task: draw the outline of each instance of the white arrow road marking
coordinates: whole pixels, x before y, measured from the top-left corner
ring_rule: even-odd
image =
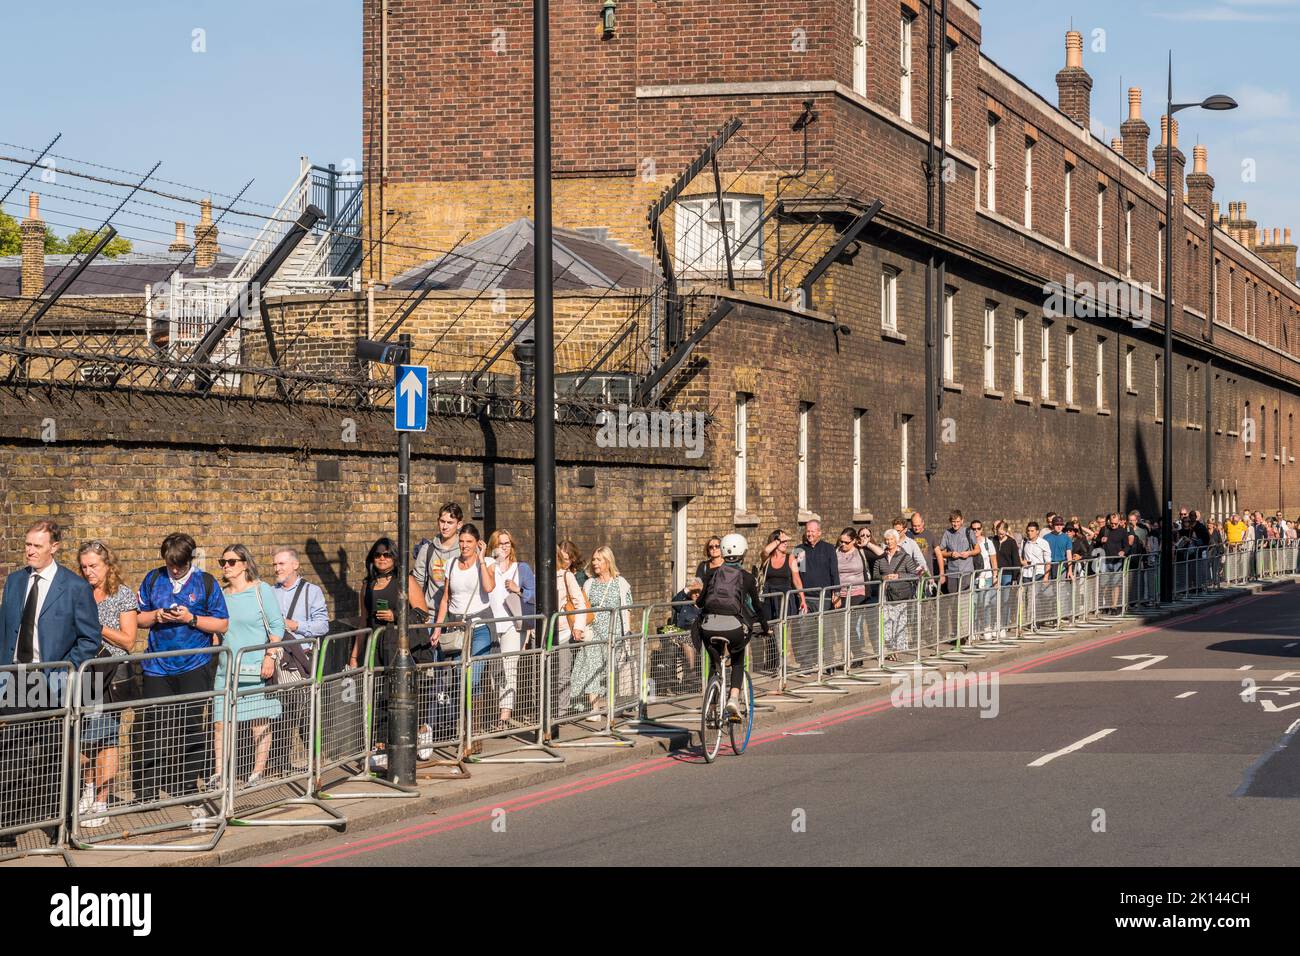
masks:
[[[1177,695],[1175,699],[1184,699],[1194,695],[1198,692],[1194,691],[1188,691],[1181,694]]]
[[[419,376],[412,370],[407,372],[399,387],[399,394],[407,398],[406,416],[404,420],[407,425],[414,425],[416,416],[415,411],[417,396],[423,395],[423,388]]]
[[[1120,670],[1138,670],[1146,668],[1159,662],[1168,659],[1168,655],[1136,654],[1134,655],[1118,655],[1113,657],[1116,659],[1135,661],[1140,661],[1144,658],[1149,658],[1141,663],[1135,664],[1120,668]]]
[[[1026,766],[1031,767],[1040,767],[1059,757],[1080,749],[1089,744],[1105,737],[1114,732],[1116,728],[1105,729],[1072,744],[1060,750],[1041,756]]]
[[[1242,666],[1237,669],[1243,671],[1247,670],[1252,669],[1254,665],[1247,664]]]
[[[1274,680],[1280,682],[1291,677],[1300,677],[1300,672],[1287,671],[1274,678]]]

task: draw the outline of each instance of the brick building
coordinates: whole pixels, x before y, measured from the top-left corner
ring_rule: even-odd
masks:
[[[1288,233],[1262,232],[1235,200],[1221,216],[1206,151],[1197,146],[1190,174],[1174,128],[1156,120],[1155,144],[1136,89],[1120,139],[1106,145],[1090,129],[1090,85],[1080,35],[1068,33],[1053,103],[981,52],[979,10],[966,0],[840,0],[829,4],[751,3],[623,2],[612,35],[600,31],[600,4],[562,0],[551,5],[555,225],[599,229],[648,257],[657,257],[645,210],[733,116],[744,125],[718,152],[736,286],[728,289],[712,180],[707,164],[677,194],[662,223],[669,259],[684,287],[735,307],[662,382],[659,397],[677,406],[703,405],[718,415],[725,441],[711,449],[712,476],[689,499],[691,554],[705,535],[735,527],[761,535],[817,512],[832,525],[914,509],[1025,519],[1057,507],[1084,514],[1134,506],[1157,511],[1163,388],[1174,388],[1176,499],[1217,514],[1241,507],[1298,509],[1294,419],[1300,410],[1296,251]],[[412,265],[401,245],[445,247],[531,213],[531,6],[523,4],[482,17],[468,4],[368,0],[364,7],[364,135],[369,188],[366,227],[398,238],[372,265],[371,278],[384,282]],[[809,303],[786,305],[819,256],[878,197],[884,208],[815,283]],[[1173,382],[1161,382],[1164,255],[1173,255],[1176,353]],[[1164,222],[1164,150],[1171,148],[1177,223]],[[807,235],[806,251],[792,259],[789,247]]]

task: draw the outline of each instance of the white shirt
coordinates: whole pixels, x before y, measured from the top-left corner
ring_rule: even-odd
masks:
[[[1051,562],[1051,546],[1041,536],[1033,540],[1026,539],[1022,546],[1021,554],[1023,559],[1031,565],[1025,571],[1030,579],[1036,580],[1044,577]]]
[[[33,631],[33,663],[41,662],[39,631],[39,622],[44,602],[58,568],[57,562],[52,561],[43,570],[30,572],[41,582],[37,585],[36,618]],[[25,608],[27,594],[32,586],[30,576],[25,583],[23,602]],[[18,645],[16,641],[14,652],[14,661],[17,661]]]
[[[461,570],[459,557],[452,562],[448,575],[449,591],[448,614],[464,617],[479,615],[490,607],[490,598],[488,593],[483,589],[478,558],[467,570]]]

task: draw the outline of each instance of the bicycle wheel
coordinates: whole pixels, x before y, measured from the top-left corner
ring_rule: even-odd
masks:
[[[705,692],[701,714],[701,745],[706,763],[712,763],[720,749],[725,720],[723,713],[722,690],[720,680],[715,676],[709,682]]]
[[[733,717],[727,722],[733,751],[737,755],[743,754],[748,745],[752,733],[754,698],[753,687],[750,675],[746,672],[742,671],[740,675],[740,696],[739,703],[741,710],[741,714],[739,718]]]

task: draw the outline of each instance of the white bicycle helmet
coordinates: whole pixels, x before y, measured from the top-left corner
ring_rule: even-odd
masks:
[[[738,559],[744,556],[747,549],[747,539],[742,535],[734,532],[726,535],[722,540],[721,545],[723,559]]]

